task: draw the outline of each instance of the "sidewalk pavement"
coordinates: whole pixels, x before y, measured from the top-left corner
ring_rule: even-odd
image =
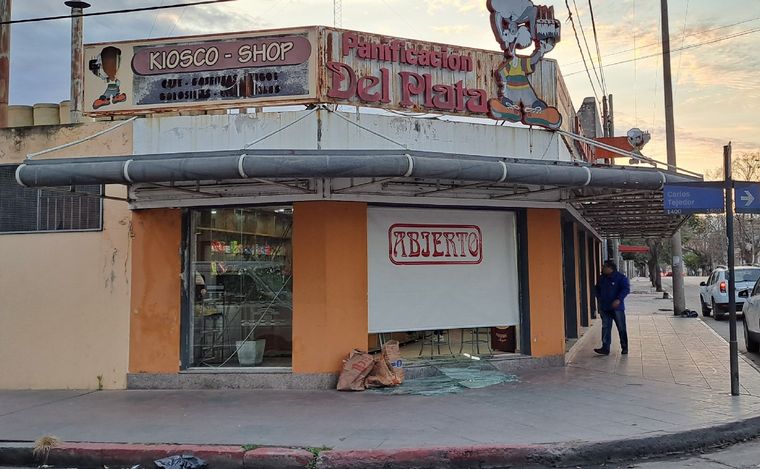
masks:
[[[27,442],[51,433],[68,442],[221,445],[215,467],[303,467],[306,461],[314,467],[501,467],[508,464],[593,462],[611,457],[629,457],[692,449],[754,437],[760,433],[760,373],[740,357],[742,396],[729,396],[728,344],[699,319],[674,318],[667,304],[641,282],[635,282],[628,304],[629,356],[620,355],[616,337],[611,356],[596,356],[592,349],[599,345],[600,327],[598,320],[575,345],[566,368],[520,372],[519,381],[442,396],[392,395],[320,391],[215,390],[175,391],[0,391],[0,465],[29,463]],[[124,464],[175,451],[203,452],[211,449],[146,446],[78,445],[69,443],[68,449],[52,453],[51,458],[76,466],[76,455],[89,454],[94,466],[103,462],[110,455],[121,455]],[[270,448],[307,448],[285,456]],[[263,447],[246,453],[242,445]],[[285,463],[273,465],[272,453]]]

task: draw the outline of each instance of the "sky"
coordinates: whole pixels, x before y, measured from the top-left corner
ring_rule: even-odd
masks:
[[[670,32],[678,167],[702,172],[722,166],[722,147],[732,140],[735,154],[760,150],[760,65],[760,0],[734,0],[727,9],[724,2],[712,0],[669,0]],[[545,0],[534,3],[553,6],[562,26],[562,40],[548,56],[557,60],[577,110],[585,97],[604,95],[596,75],[603,74],[607,92],[614,96],[616,134],[623,136],[633,126],[652,132],[652,140],[643,150],[647,156],[666,161],[665,124],[661,51],[660,0],[592,0],[603,69],[599,70],[588,0],[567,0],[588,66],[588,75],[570,22],[566,0]],[[223,4],[85,18],[85,43],[243,31],[307,25],[333,25],[333,0],[239,0]],[[491,31],[485,0],[343,0],[342,27],[387,35],[495,50],[499,49]],[[69,95],[70,20],[63,20],[13,25],[11,47],[11,104],[64,101]],[[13,0],[12,20],[69,13],[62,0]],[[90,12],[188,2],[184,0],[91,0]],[[582,32],[586,35],[590,52],[586,50]]]

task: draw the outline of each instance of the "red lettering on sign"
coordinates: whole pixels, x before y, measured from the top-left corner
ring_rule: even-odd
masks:
[[[432,75],[405,71],[400,71],[398,75],[400,82],[400,97],[399,104],[404,107],[412,107],[417,106],[434,110],[479,113],[488,114],[488,95],[486,91],[481,89],[467,89],[461,79],[453,85],[434,84]],[[390,70],[386,68],[381,68],[379,77],[371,75],[359,77],[350,65],[338,62],[327,62],[327,68],[332,72],[331,87],[326,96],[333,98],[347,100],[355,98],[367,103],[390,103],[391,77]]]
[[[398,265],[462,264],[466,265],[481,264],[483,257],[483,239],[480,227],[473,225],[415,224],[395,224],[390,227],[388,232],[389,246],[389,258],[392,263]]]
[[[345,64],[337,62],[327,62],[327,68],[333,72],[332,81],[332,85],[327,95],[329,97],[341,99],[349,99],[356,94],[356,75],[352,68]],[[346,79],[348,82],[345,89],[341,89],[341,86]]]

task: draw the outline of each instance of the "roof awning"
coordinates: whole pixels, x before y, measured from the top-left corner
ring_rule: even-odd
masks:
[[[650,238],[666,238],[672,235],[688,217],[668,215],[663,208],[663,194],[661,190],[653,191],[631,191],[617,190],[595,191],[591,190],[582,195],[569,200],[583,217],[602,234],[609,238],[645,239]]]
[[[565,195],[563,200],[572,206],[602,235],[612,237],[668,237],[675,231],[685,218],[666,215],[662,208],[662,189],[665,184],[696,181],[695,177],[655,168],[596,165],[578,162],[541,161],[512,158],[396,150],[231,150],[226,151],[34,160],[28,160],[17,169],[16,178],[20,184],[30,187],[49,187],[94,184],[122,184],[131,185],[168,183],[180,191],[183,184],[218,184],[224,181],[238,186],[246,184],[315,178],[393,180],[393,184],[435,184],[436,189],[414,195],[435,197],[441,192],[455,193],[461,189],[468,191],[462,196],[468,198],[474,186],[492,199],[514,195],[518,185],[529,190],[527,194],[561,189]]]

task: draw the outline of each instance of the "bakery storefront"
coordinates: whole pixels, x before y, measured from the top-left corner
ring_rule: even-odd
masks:
[[[145,388],[237,386],[320,388],[332,387],[343,360],[352,349],[377,350],[385,340],[398,339],[407,364],[454,356],[542,366],[564,364],[565,340],[575,338],[593,317],[591,286],[602,259],[601,234],[579,204],[601,194],[630,190],[658,192],[665,182],[689,179],[665,170],[592,165],[586,148],[566,136],[579,131],[575,111],[556,62],[541,57],[552,48],[542,47],[520,60],[522,76],[505,59],[506,50],[488,51],[322,27],[314,27],[209,36],[86,45],[85,111],[93,117],[135,118],[126,123],[131,152],[106,156],[96,150],[72,158],[29,158],[16,171],[17,182],[28,187],[76,187],[84,185],[126,186],[129,219],[109,229],[128,231],[130,272],[128,387]],[[536,44],[559,40],[559,23],[548,17]]]
[[[368,206],[366,210],[366,252],[348,251],[334,253],[363,265],[366,256],[366,305],[367,337],[365,348],[373,349],[392,337],[400,340],[407,359],[462,356],[492,356],[491,328],[499,327],[513,339],[502,352],[516,352],[515,327],[519,325],[519,285],[516,220],[514,211]],[[183,315],[189,329],[184,355],[189,369],[254,367],[287,370],[292,369],[293,338],[293,205],[198,208],[185,210],[189,226],[186,243],[190,285],[186,286],[189,308]]]

